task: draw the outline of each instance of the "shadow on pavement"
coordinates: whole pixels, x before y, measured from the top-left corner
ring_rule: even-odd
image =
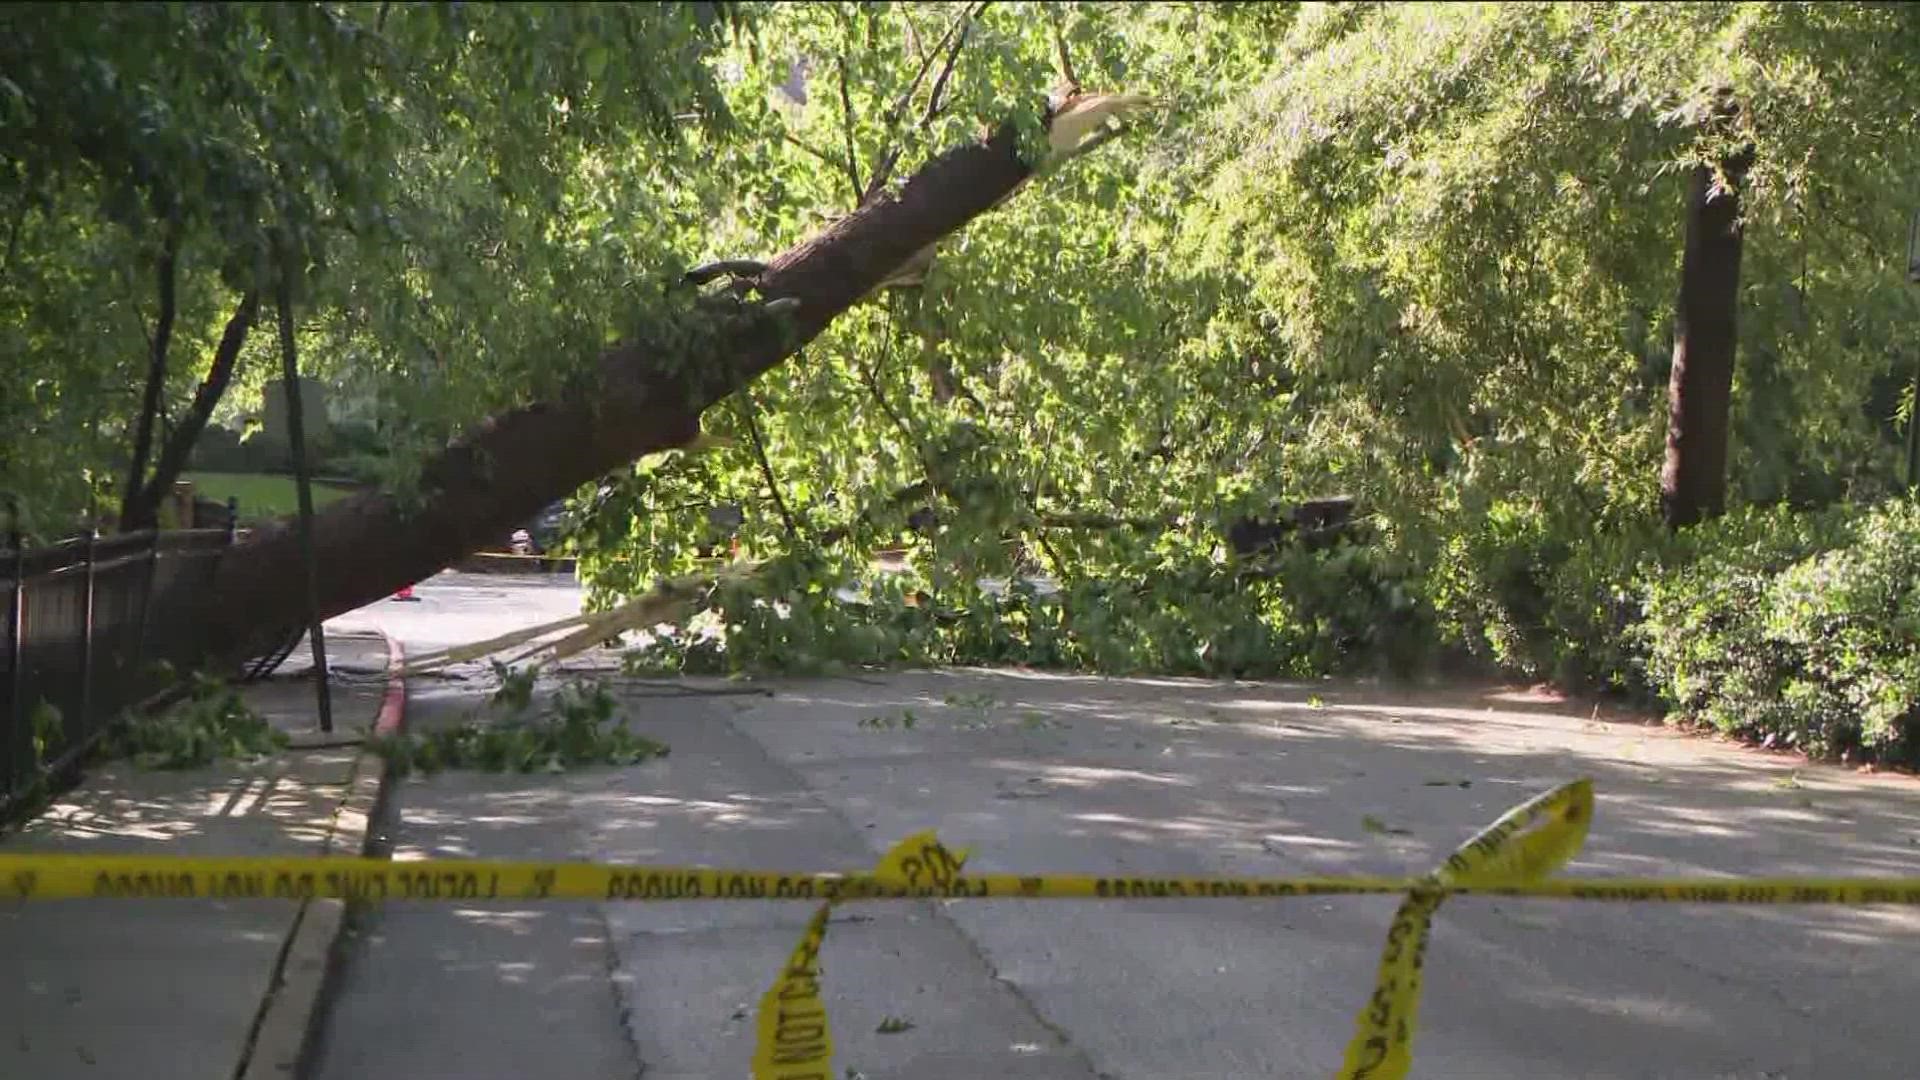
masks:
[[[979,871],[1125,875],[1405,874],[1425,871],[1488,821],[1551,784],[1585,774],[1597,782],[1597,822],[1570,874],[1920,874],[1920,785],[1804,765],[1546,704],[1460,690],[1422,701],[1370,688],[1067,678],[1010,673],[948,672],[769,684],[777,697],[656,698],[656,687],[627,680],[630,725],[672,746],[672,756],[640,766],[544,776],[447,774],[406,784],[397,856],[568,858],[786,869],[862,868],[901,835],[932,826]],[[1331,1074],[1371,984],[1394,900],[1378,898],[1104,904],[1048,900],[847,906],[824,955],[841,1063],[874,1076],[1316,1077]],[[1905,1077],[1912,1047],[1906,1006],[1920,990],[1920,917],[1908,909],[1724,908],[1457,898],[1437,918],[1415,1066],[1424,1077]],[[751,1012],[809,913],[803,903],[385,907],[368,928],[331,1019],[321,1077],[367,1070],[506,1077],[563,1059],[567,1075],[740,1075],[751,1047]],[[481,681],[425,689],[412,714],[422,724],[451,722],[485,694]],[[890,1016],[913,1027],[881,1035]]]

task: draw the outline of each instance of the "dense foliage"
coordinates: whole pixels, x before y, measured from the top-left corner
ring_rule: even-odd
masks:
[[[301,342],[312,369],[374,404],[388,481],[405,489],[412,448],[564,383],[610,338],[660,315],[685,265],[779,252],[987,123],[1036,124],[1035,103],[1057,82],[1154,96],[1117,139],[1054,167],[941,248],[923,279],[879,291],[790,362],[704,417],[720,449],[651,458],[573,497],[571,540],[596,603],[613,603],[738,542],[773,565],[754,582],[726,584],[694,625],[656,640],[635,664],[682,670],[812,670],[869,663],[1025,663],[1105,671],[1290,676],[1431,669],[1465,661],[1650,697],[1728,730],[1816,750],[1912,755],[1920,649],[1912,625],[1916,517],[1904,489],[1920,302],[1901,274],[1920,146],[1920,8],[1893,4],[991,4],[973,3],[724,5],[502,6],[113,7],[98,28],[76,9],[9,8],[0,53],[0,145],[39,148],[0,163],[0,215],[13,231],[0,281],[8,357],[0,481],[55,523],[116,481],[146,363],[155,259],[176,201],[183,222],[180,353],[201,357],[277,235],[304,245]],[[1748,146],[1729,519],[1671,536],[1656,518],[1687,172]],[[1336,493],[1362,508],[1356,527],[1249,554],[1226,541],[1231,523]],[[252,342],[230,407],[246,407],[271,364],[267,340]],[[178,66],[114,20],[195,50]],[[183,363],[167,383],[176,409],[198,374]],[[876,552],[904,547],[905,573],[875,573]]]
[[[559,385],[625,323],[645,317],[641,280],[660,273],[692,235],[710,184],[673,182],[726,127],[714,72],[703,62],[720,32],[716,5],[20,4],[0,12],[0,221],[7,234],[0,277],[0,350],[6,357],[0,487],[18,502],[28,532],[59,536],[121,487],[155,341],[174,309],[160,421],[186,413],[226,321],[253,296],[264,303],[263,330],[247,338],[226,410],[258,409],[261,385],[278,374],[272,294],[282,280],[293,287],[304,372],[329,377],[369,402],[403,473],[413,450],[441,442],[453,428]]]
[[[1645,623],[1636,629],[1646,648],[1646,671],[1654,687],[1681,712],[1728,732],[1816,753],[1920,758],[1920,549],[1920,504],[1902,499],[1865,514],[1749,514],[1716,524],[1697,538],[1693,558],[1648,583]]]
[[[501,684],[490,702],[494,716],[473,717],[457,725],[420,732],[401,732],[373,737],[369,743],[400,774],[470,768],[493,772],[558,772],[589,765],[628,765],[668,753],[667,747],[627,729],[613,693],[601,682],[569,681],[535,707],[536,669],[510,671],[496,662],[495,670]]]

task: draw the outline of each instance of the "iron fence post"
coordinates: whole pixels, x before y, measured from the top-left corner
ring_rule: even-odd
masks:
[[[4,757],[4,793],[10,803],[18,777],[15,749],[22,717],[21,704],[22,671],[24,658],[23,635],[25,624],[24,542],[19,526],[18,503],[9,498],[7,536],[12,562],[7,610],[9,660],[7,706],[8,733],[0,752]]]
[[[147,678],[150,626],[156,582],[160,534],[156,527],[148,532],[148,554],[146,575],[140,590],[140,605],[133,661],[139,679],[143,680]]]
[[[1917,355],[1910,399],[1906,455],[1907,488],[1913,493],[1920,493],[1920,355]]]
[[[89,518],[83,550],[85,572],[84,609],[82,624],[81,691],[81,707],[79,717],[62,725],[68,729],[64,733],[63,745],[75,745],[90,734],[95,726],[93,712],[94,695],[95,627],[95,610],[97,591],[97,568],[96,549],[99,533],[96,523]]]
[[[1916,352],[1914,377],[1912,381],[1906,450],[1907,486],[1910,493],[1920,494],[1920,352]],[[1907,252],[1907,275],[1910,283],[1920,287],[1920,208],[1915,208],[1910,222]]]
[[[276,299],[289,441],[298,502],[297,533],[305,577],[307,617],[313,662],[319,730],[329,733],[333,731],[327,654],[319,598],[319,576],[314,531],[314,510],[306,452],[302,400],[292,317],[291,263],[282,258],[276,283]]]

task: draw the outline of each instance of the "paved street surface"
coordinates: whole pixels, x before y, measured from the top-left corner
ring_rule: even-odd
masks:
[[[0,903],[0,951],[6,974],[0,981],[0,1076],[51,1080],[132,1077],[189,1080],[231,1077],[243,1057],[298,906],[285,901],[84,900]],[[204,768],[160,771],[117,760],[91,766],[81,782],[4,843],[3,850],[114,854],[301,856],[322,854],[357,754],[353,745],[290,750],[257,762],[226,761]],[[310,680],[276,678],[242,688],[245,701],[279,727],[297,735],[313,734],[317,710]],[[370,724],[379,708],[385,678],[348,677],[343,671],[333,690],[337,730],[345,733]],[[332,641],[334,670],[383,671],[387,660],[384,641],[343,635]]]
[[[1256,875],[1422,872],[1503,810],[1565,778],[1595,777],[1598,820],[1573,874],[1920,874],[1920,784],[1817,768],[1490,688],[1409,694],[1351,684],[1312,687],[1046,677],[1006,673],[921,674],[765,684],[768,694],[621,680],[631,725],[672,745],[672,756],[633,768],[530,777],[446,774],[398,788],[395,855],[575,858],[802,869],[866,867],[899,836],[933,826],[980,871]],[[822,954],[841,1071],[864,1077],[1234,1078],[1331,1076],[1369,989],[1394,901],[1332,900],[1095,903],[1018,901],[846,905]],[[1907,909],[1716,908],[1458,898],[1441,911],[1431,952],[1413,1074],[1429,1078],[1756,1080],[1911,1077],[1920,1039],[1910,1017],[1920,994],[1920,914]],[[382,908],[353,947],[324,1031],[318,1077],[743,1077],[751,1050],[752,1010],[811,914],[802,904],[412,906]],[[422,586],[422,605],[382,604],[354,616],[402,632],[416,649],[467,641],[569,613],[566,589],[552,580],[445,578]],[[414,684],[409,724],[451,723],[482,701],[490,680],[473,676]]]
[[[529,627],[575,615],[580,612],[581,590],[570,573],[509,575],[448,572],[440,573],[415,589],[415,601],[384,600],[329,621],[328,630],[347,633],[383,630],[402,642],[410,654],[478,641],[522,627]],[[304,656],[304,642],[294,657]]]

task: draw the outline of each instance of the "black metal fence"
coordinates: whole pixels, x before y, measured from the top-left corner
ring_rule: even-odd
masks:
[[[222,551],[235,541],[232,528],[160,532],[151,530],[101,538],[88,536],[29,550],[13,536],[0,553],[0,705],[0,806],[8,811],[43,778],[61,774],[83,757],[119,713],[166,687],[160,661],[184,668],[197,657],[199,642],[192,605],[203,596]]]

